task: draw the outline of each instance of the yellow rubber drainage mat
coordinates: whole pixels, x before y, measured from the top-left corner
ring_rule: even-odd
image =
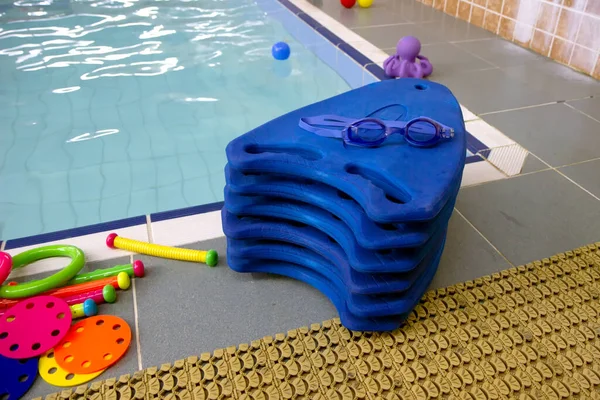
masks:
[[[135,373],[51,395],[46,399],[319,399],[600,399],[600,243],[592,245],[523,266],[426,294],[404,327],[393,332],[379,334],[348,331],[335,319],[238,346],[203,354]]]

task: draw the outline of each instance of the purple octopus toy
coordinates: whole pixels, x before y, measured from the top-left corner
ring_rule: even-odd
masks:
[[[433,68],[427,57],[419,55],[421,48],[420,42],[416,37],[410,36],[406,36],[399,41],[396,48],[396,54],[391,56],[383,62],[383,67],[387,76],[400,78],[404,77],[423,78],[428,76],[432,73]]]

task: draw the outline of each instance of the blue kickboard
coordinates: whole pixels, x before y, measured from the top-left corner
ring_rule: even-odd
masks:
[[[285,236],[295,236],[302,230],[315,241],[324,244],[334,241],[344,249],[351,266],[358,271],[368,273],[378,273],[405,272],[415,268],[431,248],[433,241],[432,237],[422,246],[410,248],[391,248],[374,250],[361,247],[349,227],[330,213],[314,206],[290,201],[265,205],[260,203],[260,197],[254,199],[250,198],[243,208],[240,204],[239,195],[232,194],[226,186],[225,193],[225,205],[222,211],[222,221],[225,235],[237,239],[257,239],[255,231],[263,235],[269,235],[269,239],[278,240],[276,235]],[[436,231],[445,230],[450,216],[445,221],[441,221]],[[455,199],[451,199],[451,206],[453,210]],[[302,246],[311,247],[310,243]]]
[[[435,267],[432,263],[439,247],[444,239],[444,235],[439,235],[436,246],[415,269],[407,273],[378,275],[368,274],[362,274],[352,270],[344,258],[331,263],[329,254],[319,254],[306,248],[277,241],[255,240],[243,240],[227,239],[227,258],[233,257],[237,259],[268,260],[285,262],[302,266],[312,270],[328,278],[334,276],[343,286],[339,288],[339,292],[344,294],[350,312],[360,317],[374,317],[398,314],[397,310],[403,306],[405,296],[410,296],[411,288],[415,281],[430,268]],[[362,282],[366,282],[372,287],[379,285],[384,290],[390,288],[389,280],[394,286],[394,292],[380,291],[376,294],[358,294],[349,289],[352,285],[357,286]]]
[[[350,265],[357,271],[365,273],[398,273],[407,272],[415,268],[432,248],[435,242],[433,237],[425,245],[418,248],[374,250],[365,249],[359,246],[348,227],[340,221],[329,221],[329,226],[336,226],[331,232],[331,236],[308,224],[281,219],[252,216],[238,216],[230,212],[226,205],[222,210],[222,219],[223,231],[227,237],[237,239],[254,239],[277,240],[297,244],[314,250],[325,247],[332,242],[336,243],[344,249]],[[302,215],[293,212],[293,208],[288,208],[291,219]]]
[[[429,221],[439,213],[453,195],[454,184],[461,178],[466,156],[466,134],[460,105],[448,88],[431,81],[406,78],[376,82],[285,114],[231,141],[226,149],[228,161],[234,169],[250,173],[273,174],[302,177],[324,183],[345,193],[358,202],[371,220],[382,223],[417,221]],[[430,148],[411,147],[398,135],[391,136],[381,147],[369,148],[343,145],[342,140],[323,137],[306,131],[298,126],[299,118],[316,116],[331,114],[357,119],[369,116],[387,120],[408,120],[421,116],[429,117],[455,129],[455,137]]]
[[[348,226],[359,246],[373,250],[394,248],[417,247],[424,245],[440,226],[446,225],[453,211],[455,198],[460,188],[460,181],[456,183],[454,194],[434,220],[426,222],[415,222],[388,224],[378,224],[370,220],[359,205],[345,194],[324,184],[299,181],[285,177],[252,176],[246,177],[241,172],[233,170],[227,166],[226,170],[227,186],[225,190],[225,198],[228,210],[236,214],[243,214],[249,209],[249,215],[262,215],[276,217],[282,217],[282,208],[303,208],[299,214],[284,213],[289,219],[306,223],[312,209],[319,207],[318,215],[329,214],[330,218],[317,220],[312,218],[316,223],[315,227],[330,235],[332,228],[326,224],[332,218],[340,220]],[[273,210],[268,209],[270,205],[274,206]]]
[[[37,377],[38,373],[38,358],[22,359],[12,359],[0,355],[0,398],[5,399],[12,399],[16,400],[24,396],[27,391],[31,388]]]
[[[353,314],[349,309],[346,300],[347,295],[344,284],[338,276],[332,274],[325,276],[313,269],[297,264],[281,261],[239,258],[234,256],[228,256],[228,263],[233,270],[240,272],[257,272],[278,274],[302,281],[316,288],[328,297],[337,309],[341,322],[347,329],[359,331],[390,331],[399,327],[405,320],[427,290],[436,272],[444,246],[443,242],[434,254],[431,267],[415,281],[407,295],[395,310],[399,315],[389,315],[377,317],[363,317]]]

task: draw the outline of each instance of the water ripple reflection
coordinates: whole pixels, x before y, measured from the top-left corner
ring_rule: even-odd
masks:
[[[81,0],[77,1],[55,0],[19,0],[0,10],[0,22],[3,26],[0,32],[0,56],[15,57],[14,62],[19,70],[34,71],[45,68],[61,68],[76,65],[101,65],[81,72],[81,80],[105,76],[99,71],[111,71],[106,77],[135,75],[137,71],[151,71],[150,75],[165,73],[174,69],[174,65],[185,68],[223,56],[229,50],[235,52],[236,48],[258,45],[266,46],[265,35],[270,30],[260,9],[249,2],[233,5],[218,1],[211,2],[112,0]],[[182,47],[190,46],[190,42],[202,44],[184,51]],[[256,54],[254,49],[243,54],[251,59]]]
[[[348,86],[339,75],[293,39],[277,19],[268,17],[253,0],[0,0],[0,216],[0,240],[58,230],[223,200],[225,146],[235,137],[275,117],[346,90]],[[285,62],[272,60],[271,46],[282,39],[289,42],[293,56]],[[336,49],[332,46],[319,51],[329,51],[329,60],[336,60]],[[259,0],[272,9],[280,7],[276,0]]]

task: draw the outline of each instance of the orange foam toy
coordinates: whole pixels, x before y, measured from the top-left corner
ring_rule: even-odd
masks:
[[[131,330],[127,322],[118,317],[107,315],[101,315],[87,318],[73,325],[65,337],[55,348],[55,359],[60,367],[74,374],[90,374],[107,368],[115,363],[126,353],[131,341]]]

